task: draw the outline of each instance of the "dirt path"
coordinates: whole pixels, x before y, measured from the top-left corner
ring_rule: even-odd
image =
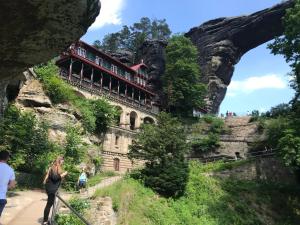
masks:
[[[21,192],[16,192],[11,195],[7,200],[8,202],[6,206],[2,215],[1,221],[3,225],[36,225],[41,224],[42,214],[43,216],[43,210],[46,203],[46,194],[39,191],[19,191]]]
[[[14,192],[8,198],[8,203],[5,208],[1,218],[1,225],[40,225],[42,221],[43,211],[46,204],[46,200],[47,198],[46,194],[41,191],[22,191],[18,192]],[[114,177],[107,178],[103,180],[98,184],[88,189],[87,193],[81,194],[85,197],[90,197],[94,194],[97,189],[102,188],[108,186],[121,179],[121,176],[116,176]],[[70,194],[62,194],[62,198],[68,199]]]

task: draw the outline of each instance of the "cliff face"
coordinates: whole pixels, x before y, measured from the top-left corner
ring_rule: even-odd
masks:
[[[150,78],[149,83],[149,84],[157,94],[159,99],[155,99],[158,101],[158,100],[162,101],[163,99],[162,88],[161,77],[163,74],[165,70],[166,58],[165,53],[165,49],[167,45],[167,42],[162,40],[148,40],[143,43],[143,44],[139,49],[137,55],[138,60],[144,60],[144,63],[149,67],[148,72]]]
[[[227,18],[220,18],[209,21],[197,27],[191,29],[185,36],[190,38],[195,45],[197,46],[199,54],[199,60],[198,60],[202,73],[202,82],[208,84],[207,109],[212,113],[217,113],[220,105],[226,94],[227,87],[230,83],[234,70],[234,66],[238,63],[241,57],[248,51],[266,42],[283,33],[282,18],[284,15],[287,8],[293,6],[294,2],[293,0],[289,0],[270,8],[260,11],[247,16],[243,16]]]
[[[3,106],[6,100],[6,90],[7,86],[11,81],[15,82],[25,69],[41,62],[45,62],[58,55],[73,42],[78,39],[86,32],[88,28],[94,21],[100,10],[100,4],[99,0],[82,0],[66,1],[62,0],[58,1],[48,0],[23,0],[21,1],[1,1],[0,14],[0,39],[1,45],[0,52],[1,56],[0,61],[0,117],[3,110]]]

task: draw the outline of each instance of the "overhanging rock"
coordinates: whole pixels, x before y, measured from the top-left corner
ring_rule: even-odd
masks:
[[[45,62],[58,55],[64,50],[73,42],[77,40],[86,32],[88,28],[95,20],[100,11],[100,0],[13,0],[11,1],[1,1],[0,6],[0,41],[1,45],[0,52],[0,115],[3,108],[3,102],[5,98],[5,90],[9,80],[15,80],[27,68],[40,63]]]

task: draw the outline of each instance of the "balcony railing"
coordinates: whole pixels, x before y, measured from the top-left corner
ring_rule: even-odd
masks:
[[[80,83],[80,76],[77,74],[73,73],[70,80],[69,79],[69,75],[67,71],[63,70],[61,70],[60,74],[63,79],[70,84],[77,87],[90,92],[104,97],[113,101],[123,103],[129,106],[133,107],[151,114],[155,115],[159,113],[159,109],[154,106],[148,105],[148,100],[147,102],[143,101],[140,101],[136,99],[133,99],[129,96],[125,97],[125,95],[121,93],[119,95],[116,90],[115,92],[114,90],[110,91],[108,87],[104,86],[102,86],[102,90],[100,84],[87,79],[83,79]]]

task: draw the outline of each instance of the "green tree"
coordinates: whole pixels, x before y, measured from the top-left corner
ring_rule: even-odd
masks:
[[[275,40],[269,47],[272,51],[273,54],[280,54],[284,56],[287,62],[291,64],[292,71],[291,75],[293,79],[290,85],[296,90],[296,94],[294,99],[294,103],[299,100],[300,94],[300,0],[295,0],[295,4],[293,8],[288,9],[284,18],[283,22],[285,30],[284,31],[284,35],[280,37],[275,38]]]
[[[291,107],[280,107],[279,110],[275,110],[275,114],[279,114],[284,115],[287,122],[284,123],[285,128],[277,130],[273,129],[276,139],[269,137],[268,140],[273,143],[277,143],[277,147],[284,160],[287,165],[300,167],[299,157],[300,153],[299,141],[300,135],[300,0],[295,0],[293,7],[287,10],[283,20],[284,30],[283,36],[275,38],[275,40],[269,47],[274,54],[280,54],[284,56],[286,60],[290,65],[292,70],[290,74],[292,77],[291,86],[296,92],[294,99],[291,102]],[[281,118],[279,116],[278,121],[280,122]]]
[[[282,156],[284,160],[286,165],[293,167],[299,168],[300,166],[300,138],[296,131],[292,129],[288,129],[284,131],[284,136],[279,140],[278,147],[280,149],[280,153]]]
[[[163,90],[166,97],[166,108],[176,115],[185,116],[183,117],[191,116],[194,108],[203,107],[205,101],[203,101],[206,91],[205,85],[200,83],[200,69],[197,63],[197,50],[196,48],[189,39],[181,35],[177,36],[173,36],[170,40],[168,45],[166,49],[166,69],[165,73],[162,78],[163,86]]]
[[[29,113],[21,113],[19,109],[14,106],[9,106],[6,110],[3,118],[0,119],[0,148],[7,150],[11,152],[12,156],[11,164],[16,168],[20,169],[27,172],[37,172],[36,168],[36,164],[38,164],[38,158],[43,154],[47,154],[51,149],[51,145],[48,140],[48,136],[47,129],[46,125],[37,121],[33,114]]]
[[[135,140],[130,147],[129,156],[130,159],[140,159],[145,160],[145,166],[141,172],[142,178],[146,186],[150,187],[161,195],[168,197],[177,197],[183,194],[188,177],[188,164],[185,158],[185,154],[189,152],[190,148],[186,141],[186,136],[184,132],[182,132],[183,128],[180,122],[176,118],[172,118],[169,114],[163,112],[158,117],[157,125],[153,124],[147,124],[143,125]]]
[[[94,44],[95,47],[100,48],[104,50],[114,52],[119,49],[124,49],[129,50],[135,53],[142,44],[146,39],[169,39],[171,32],[167,23],[165,19],[160,20],[156,19],[151,21],[148,17],[142,17],[139,22],[134,23],[131,27],[124,25],[120,31],[106,35],[104,37],[102,41],[98,40],[95,41]]]

